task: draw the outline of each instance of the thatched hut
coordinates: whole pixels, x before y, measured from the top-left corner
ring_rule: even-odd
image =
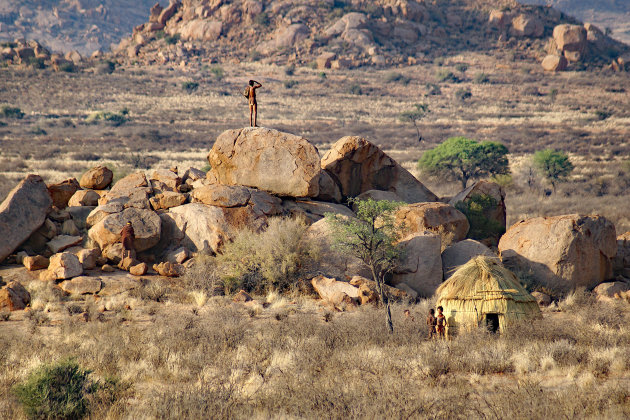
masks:
[[[502,331],[514,321],[542,317],[541,312],[535,298],[528,293],[513,273],[501,265],[498,259],[480,255],[463,265],[436,290],[438,306],[443,306],[448,326],[448,334],[453,335],[462,330],[468,330],[481,326],[485,326],[493,332]]]

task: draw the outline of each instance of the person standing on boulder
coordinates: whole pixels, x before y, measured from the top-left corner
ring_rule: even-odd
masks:
[[[249,80],[249,86],[245,89],[244,96],[248,98],[249,103],[250,117],[250,127],[257,127],[257,110],[256,89],[262,87],[262,84],[254,80]]]
[[[123,228],[121,232],[121,241],[123,248],[123,259],[128,257],[131,258],[135,258],[134,242],[135,238],[135,233],[131,221],[129,221]]]

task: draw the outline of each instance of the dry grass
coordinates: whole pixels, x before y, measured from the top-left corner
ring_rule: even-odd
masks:
[[[10,389],[41,363],[74,357],[83,368],[93,369],[94,379],[115,378],[129,386],[113,404],[97,404],[93,409],[92,418],[204,418],[210,413],[221,418],[271,417],[342,418],[414,417],[419,418],[505,418],[526,419],[576,417],[620,418],[630,416],[630,329],[630,307],[625,303],[599,303],[586,292],[578,292],[559,304],[560,312],[546,312],[544,319],[517,325],[499,337],[480,330],[446,341],[427,341],[423,319],[432,302],[424,301],[412,306],[398,304],[393,307],[395,331],[391,336],[386,331],[381,308],[365,307],[350,313],[329,313],[311,299],[282,296],[273,292],[250,305],[232,304],[227,297],[213,297],[206,302],[201,293],[184,304],[175,292],[159,304],[149,298],[118,297],[125,304],[84,322],[63,305],[91,306],[88,302],[59,301],[60,308],[47,313],[33,309],[28,319],[18,312],[0,326],[0,417],[23,418],[22,412]],[[48,296],[48,290],[32,289],[36,299]],[[416,321],[404,320],[403,309],[410,309]]]

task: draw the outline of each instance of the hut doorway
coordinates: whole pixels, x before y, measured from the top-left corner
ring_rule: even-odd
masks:
[[[499,315],[495,313],[488,313],[490,314],[486,314],[486,327],[491,333],[495,333],[498,332],[499,328]]]

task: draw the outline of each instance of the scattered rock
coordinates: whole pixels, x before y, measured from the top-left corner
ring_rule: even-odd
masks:
[[[602,216],[586,216],[573,214],[560,216],[531,218],[517,223],[509,228],[499,242],[499,248],[504,264],[515,271],[531,272],[539,282],[553,290],[564,292],[580,287],[591,288],[612,277],[612,260],[617,250],[615,226]]]
[[[101,205],[96,207],[90,212],[86,219],[86,227],[90,228],[98,223],[109,215],[114,213],[118,213],[123,211],[124,207],[121,203],[116,202],[112,202],[105,205]]]
[[[324,52],[318,56],[316,60],[317,66],[318,69],[322,70],[331,68],[331,64],[334,59],[336,59],[336,54],[332,52]]]
[[[579,25],[562,24],[555,27],[553,33],[553,37],[555,44],[560,51],[565,54],[565,57],[571,61],[577,61],[586,53],[588,45],[587,38],[587,32],[585,28]],[[576,54],[578,55],[566,54],[568,52],[578,53]],[[577,60],[571,60],[571,58],[577,58]]]
[[[226,131],[219,136],[208,156],[208,160],[212,168],[210,172],[215,176],[219,183],[227,185],[241,185],[258,188],[280,196],[305,197],[315,197],[319,194],[320,161],[317,149],[305,139],[294,135],[264,128],[247,128]]]
[[[28,271],[34,271],[48,268],[49,264],[49,259],[40,255],[30,256],[24,257],[23,261],[23,265],[25,266]]]
[[[598,299],[603,300],[617,298],[621,298],[630,288],[629,284],[625,282],[614,281],[616,282],[609,282],[603,283],[594,288],[593,292],[594,292]]]
[[[46,186],[42,178],[36,175],[29,175],[20,182],[7,196],[0,206],[0,230],[3,234],[0,238],[0,262],[13,253],[15,249],[32,235],[45,221],[52,202]]]
[[[512,20],[512,26],[511,31],[512,35],[522,37],[531,37],[538,38],[543,36],[544,30],[544,26],[541,20],[533,16],[529,16],[524,14],[520,14]]]
[[[54,275],[56,279],[61,280],[68,279],[79,276],[83,273],[83,268],[78,258],[74,254],[67,252],[63,252],[53,255],[50,259],[50,263],[48,269],[48,271]]]
[[[7,309],[11,311],[21,310],[25,308],[30,304],[31,298],[30,294],[18,281],[12,281],[0,289],[0,310]]]
[[[108,264],[104,264],[101,268],[102,271],[108,273],[114,272],[115,270],[116,269],[112,266]]]
[[[361,276],[352,276],[349,282],[352,285],[359,288],[359,297],[361,305],[368,303],[376,302],[380,302],[380,295],[378,294],[378,290],[376,282]],[[383,285],[384,288],[390,301],[402,301],[409,298],[409,294],[399,288],[395,288],[387,285]]]
[[[410,287],[417,292],[419,296],[427,298],[432,296],[441,283],[443,275],[441,253],[441,236],[432,234],[424,235],[413,235],[404,239],[400,244],[405,256],[399,267],[398,266],[394,272],[391,283],[394,287],[401,283],[405,283]]]
[[[328,278],[321,275],[312,279],[311,283],[316,291],[322,299],[331,303],[336,306],[347,302],[343,302],[346,295],[353,300],[359,300],[359,289],[346,282],[338,281],[333,278]]]
[[[66,280],[59,284],[59,286],[64,292],[75,295],[92,294],[96,294],[101,290],[102,286],[102,282],[100,278],[96,277],[79,276],[71,280]]]
[[[249,203],[251,195],[250,189],[246,187],[237,185],[235,186],[219,184],[213,184],[194,189],[191,195],[195,201],[200,202],[204,204],[222,207],[234,207],[243,206]]]
[[[190,252],[185,247],[181,247],[169,253],[166,258],[167,261],[174,264],[181,264],[190,258]]]
[[[543,60],[541,64],[545,71],[551,71],[555,72],[567,70],[568,63],[567,59],[563,56],[555,55],[556,54],[551,54],[546,56]]]
[[[114,276],[102,277],[102,288],[97,294],[102,297],[118,295],[129,291],[134,289],[138,287],[140,283],[132,278],[128,277]]]
[[[238,303],[244,303],[252,301],[253,299],[248,293],[243,290],[241,290],[233,297],[233,302]]]
[[[55,254],[65,250],[65,249],[81,244],[83,237],[79,236],[59,235],[47,243],[47,247]]]
[[[159,275],[167,277],[179,277],[183,272],[183,267],[179,264],[175,264],[168,262],[163,262],[159,264],[153,265],[153,268]]]
[[[458,268],[477,256],[485,256],[499,258],[488,247],[481,243],[471,239],[467,239],[453,244],[445,249],[442,253],[442,262],[444,277],[445,280],[449,278]]]
[[[209,42],[219,39],[223,30],[223,22],[200,19],[195,19],[184,24],[178,31],[182,39]]]
[[[178,192],[165,191],[165,192],[156,195],[149,200],[152,207],[155,210],[170,209],[168,208],[176,207],[182,205],[186,202],[186,195]]]
[[[118,268],[125,271],[129,271],[129,269],[133,266],[137,265],[139,262],[134,258],[128,257],[124,257],[126,258],[122,258],[118,265]]]
[[[97,248],[91,248],[89,249],[82,249],[75,253],[83,267],[84,270],[90,270],[95,268],[99,259],[101,256],[101,251]]]
[[[165,186],[166,186],[167,190],[173,192],[177,191],[177,186],[181,185],[182,181],[178,174],[170,170],[166,169],[160,169],[153,172],[150,178],[151,182],[156,181]]]
[[[80,188],[79,182],[75,178],[71,178],[55,184],[51,184],[47,187],[53,201],[53,205],[59,209],[63,209],[67,206],[70,199]]]
[[[87,189],[85,190],[79,190],[70,198],[68,202],[68,206],[97,206],[100,198],[99,194],[92,190]]]
[[[536,300],[539,305],[545,307],[550,305],[551,303],[551,297],[548,295],[544,293],[536,291],[535,291],[530,294],[536,299]]]
[[[380,190],[396,192],[404,201],[412,203],[431,201],[438,201],[437,197],[405,169],[384,153],[377,147],[361,137],[348,136],[341,139],[334,144],[326,155],[322,158],[321,167],[330,173],[332,177],[339,186],[344,199],[357,196],[364,192],[371,190]]]
[[[469,229],[469,223],[465,215],[452,206],[448,204],[437,202],[431,202],[429,203],[420,203],[410,204],[402,207],[395,213],[395,223],[404,228],[405,236],[417,234],[421,234],[426,231],[431,232],[440,236],[443,250],[450,245],[465,239]]]
[[[131,274],[135,276],[142,276],[146,274],[148,270],[148,265],[145,263],[141,263],[133,266],[129,268],[130,275]]]
[[[61,233],[64,235],[69,236],[79,236],[80,232],[73,220],[70,219],[63,222],[62,227]]]

